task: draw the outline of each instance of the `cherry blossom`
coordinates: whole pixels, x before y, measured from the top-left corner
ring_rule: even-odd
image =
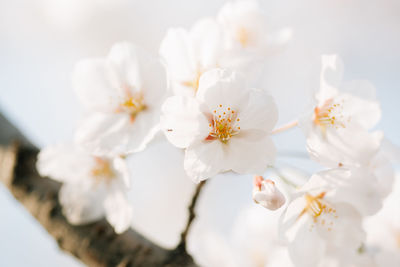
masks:
[[[221,69],[216,69],[203,74],[200,79],[198,92],[195,97],[174,96],[167,99],[162,108],[163,114],[161,120],[162,128],[167,138],[173,145],[185,149],[184,167],[188,175],[198,182],[214,176],[219,173],[231,170],[238,173],[247,173],[262,174],[270,163],[272,165],[275,155],[275,148],[270,138],[269,134],[276,122],[278,116],[276,106],[272,97],[264,91],[247,88],[245,81],[239,73]]]
[[[160,54],[163,59],[167,72],[169,82],[173,92],[176,95],[193,96],[198,89],[200,76],[204,72],[219,66],[219,61],[221,46],[221,35],[219,27],[214,19],[210,18],[206,18],[199,21],[188,31],[182,28],[172,28],[168,30],[166,36],[162,41],[160,47]]]
[[[381,141],[383,137],[383,133],[378,131],[371,133],[367,132],[379,121],[381,114],[379,103],[375,100],[375,89],[368,81],[360,81],[342,82],[343,70],[343,64],[339,57],[335,55],[326,55],[322,57],[322,66],[320,84],[319,90],[315,96],[316,103],[311,114],[307,114],[300,121],[300,125],[303,129],[307,137],[307,149],[309,150],[311,157],[325,165],[332,167],[345,166],[359,166],[367,163],[376,155],[380,148]]]
[[[274,31],[270,26],[267,20],[267,14],[261,9],[259,0],[240,0],[228,2],[221,8],[217,16],[217,20],[221,28],[223,44],[223,51],[222,66],[243,70],[258,62],[264,60],[266,56],[277,52],[279,48],[286,44],[291,38],[292,33],[290,28],[286,28]]]
[[[273,267],[277,266],[282,267],[287,267],[296,266],[291,261],[289,257],[287,247],[283,245],[278,235],[279,217],[279,213],[271,213],[265,212],[265,210],[255,206],[243,209],[238,215],[233,227],[232,236],[233,250],[235,253],[238,266],[243,266],[256,267],[260,266],[267,267]]]
[[[143,150],[158,130],[160,107],[165,98],[166,88],[164,71],[157,59],[153,58],[143,51],[139,51],[136,47],[127,43],[118,43],[113,46],[107,58],[84,59],[76,65],[73,75],[73,83],[77,96],[87,111],[87,115],[80,124],[77,130],[76,137],[77,142],[93,153],[100,156],[107,155],[122,155]]]
[[[386,266],[390,267],[399,266],[400,262],[400,218],[399,214],[400,186],[399,177],[397,174],[396,178],[396,182],[394,183],[393,190],[385,201],[382,210],[374,216],[367,219],[365,223],[366,233],[367,231],[367,243],[371,248],[375,259],[379,266]]]
[[[264,61],[267,55],[275,53],[291,39],[291,30],[287,28],[274,32],[268,25],[265,15],[260,6],[258,1],[245,1],[227,2],[221,9],[215,18],[209,17],[201,19],[188,31],[182,28],[170,28],[161,43],[159,53],[163,59],[168,75],[168,79],[174,95],[194,96],[198,89],[200,76],[205,72],[214,68],[228,68],[254,76],[260,72],[261,67],[259,63]]]
[[[59,182],[63,183],[59,193],[59,200],[62,206],[63,213],[67,218],[70,223],[79,225],[93,222],[105,217],[114,228],[117,233],[122,233],[130,227],[132,215],[132,209],[126,197],[130,182],[130,178],[125,161],[121,158],[112,158],[93,156],[72,144],[62,144],[47,147],[41,150],[38,156],[37,169],[42,176],[47,176]]]
[[[374,194],[373,185],[369,184],[373,179],[363,179],[366,173],[356,173],[343,169],[332,169],[315,174],[300,190],[289,204],[282,218],[281,232],[289,243],[289,253],[293,262],[299,267],[328,266],[369,266],[354,264],[359,261],[367,261],[371,260],[358,253],[365,240],[365,233],[362,227],[363,216],[373,214],[380,208],[380,204],[375,202],[381,198],[378,194]]]

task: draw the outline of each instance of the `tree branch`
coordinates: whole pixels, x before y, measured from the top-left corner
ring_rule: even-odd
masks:
[[[185,251],[186,249],[186,239],[192,223],[196,216],[195,210],[196,206],[200,193],[202,189],[206,183],[206,181],[201,181],[197,186],[190,205],[188,209],[189,211],[189,215],[188,220],[186,226],[184,230],[181,234],[181,237],[180,242],[177,248],[178,248],[182,247]]]
[[[8,188],[14,196],[42,225],[57,242],[60,248],[72,254],[86,264],[90,266],[117,266],[121,267],[132,266],[196,266],[191,257],[186,251],[181,249],[169,250],[162,248],[148,240],[132,229],[120,235],[116,234],[111,226],[104,220],[90,224],[79,226],[71,225],[62,214],[61,206],[58,200],[58,194],[61,184],[51,179],[40,177],[36,170],[36,161],[38,149],[31,145],[23,135],[9,122],[0,114],[0,179]],[[16,139],[20,142],[19,146],[10,142]]]

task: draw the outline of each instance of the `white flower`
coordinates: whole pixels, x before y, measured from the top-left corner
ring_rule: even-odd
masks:
[[[224,237],[219,233],[215,231],[205,224],[198,221],[196,221],[192,226],[190,233],[188,237],[188,251],[198,265],[204,267],[239,267],[235,261],[234,255],[232,249],[230,245]]]
[[[268,179],[264,180],[263,176],[255,176],[254,181],[253,196],[253,200],[258,204],[259,204],[265,208],[272,210],[276,210],[283,206],[285,202],[285,198],[283,194],[278,189],[273,181]]]
[[[289,259],[287,249],[280,242],[278,235],[278,214],[266,213],[264,209],[254,206],[240,212],[234,222],[232,232],[228,232],[228,238],[221,233],[211,229],[206,223],[195,222],[188,238],[188,248],[191,255],[200,266],[211,267],[240,267],[244,266],[249,267],[290,267],[294,266]]]
[[[328,166],[334,167],[343,166],[359,166],[367,163],[375,156],[379,149],[383,134],[380,132],[369,133],[368,130],[372,128],[379,121],[381,114],[379,103],[375,99],[375,89],[368,81],[362,81],[342,82],[343,70],[343,64],[337,55],[322,56],[322,67],[320,84],[320,88],[316,96],[316,103],[311,114],[302,119],[300,124],[305,132],[307,137],[307,147],[312,157],[318,161]]]
[[[86,118],[81,122],[76,134],[77,142],[83,145],[93,153],[97,155],[119,155],[143,150],[147,144],[154,136],[158,129],[160,108],[165,96],[166,90],[165,75],[160,63],[135,47],[127,43],[120,43],[113,46],[107,58],[88,59],[80,62],[76,65],[73,75],[73,83],[77,94],[81,102],[88,111]]]
[[[42,176],[48,176],[57,181],[63,183],[59,193],[59,200],[63,208],[63,213],[71,224],[84,224],[99,220],[105,216],[108,221],[114,228],[117,233],[121,233],[130,227],[132,215],[132,209],[126,197],[130,177],[124,160],[120,158],[109,158],[92,156],[73,145],[58,145],[47,147],[40,152],[38,156],[37,169]]]
[[[202,75],[199,84],[199,89],[195,97],[174,96],[167,99],[162,108],[163,114],[161,120],[163,130],[170,142],[179,148],[186,148],[185,154],[184,167],[189,176],[197,182],[212,177],[221,172],[232,170],[238,173],[247,173],[260,174],[264,172],[269,164],[273,162],[276,150],[269,135],[277,120],[277,108],[271,96],[264,91],[253,89],[248,89],[242,77],[237,73],[219,69],[214,69]]]
[[[393,187],[393,191],[385,201],[382,210],[374,216],[370,218],[368,218],[365,224],[368,237],[368,244],[378,249],[378,251],[385,251],[400,255],[400,207],[399,208],[400,198],[400,186],[399,175],[397,175],[396,180]],[[399,255],[398,260],[400,264],[400,257]]]
[[[188,31],[182,28],[175,28],[169,29],[160,46],[160,54],[164,61],[167,71],[169,83],[175,95],[193,96],[198,89],[200,76],[205,72],[214,68],[227,68],[245,72],[249,75],[257,76],[262,67],[258,63],[262,62],[266,56],[274,52],[291,38],[291,30],[271,31],[266,22],[265,15],[262,11],[257,1],[238,1],[229,2],[222,7],[216,18],[205,18],[200,20]]]
[[[360,260],[359,250],[365,240],[365,234],[362,228],[362,216],[374,214],[380,207],[379,199],[381,197],[373,192],[374,184],[370,184],[374,179],[366,177],[366,173],[356,173],[343,169],[334,169],[332,170],[324,171],[312,176],[310,180],[304,185],[299,193],[288,206],[286,212],[283,217],[282,232],[289,242],[289,252],[292,260],[298,267],[329,266],[359,266],[353,263]]]
[[[233,235],[232,235],[234,254],[238,263],[238,266],[255,267],[275,267],[294,266],[289,259],[287,248],[282,243],[278,235],[279,217],[277,213],[268,213],[258,207],[253,206],[253,207],[242,210],[238,215],[233,227]]]
[[[221,46],[220,42],[221,36],[218,25],[215,20],[211,18],[207,18],[199,21],[193,26],[189,32],[182,28],[175,28],[169,29],[165,37],[161,43],[159,52],[164,61],[167,71],[168,79],[175,95],[193,96],[197,91],[199,84],[199,80],[202,73],[218,66],[218,62]]]
[[[217,21],[221,27],[221,31],[223,35],[223,47],[224,57],[221,65],[225,67],[240,68],[247,67],[251,64],[264,59],[266,55],[276,52],[277,48],[287,43],[291,37],[291,30],[287,28],[276,32],[272,31],[267,22],[266,14],[262,10],[258,0],[240,0],[227,3],[222,7],[217,16]]]

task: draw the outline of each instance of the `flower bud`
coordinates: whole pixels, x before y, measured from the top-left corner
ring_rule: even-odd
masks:
[[[255,176],[254,180],[253,199],[256,203],[270,210],[274,210],[278,209],[285,204],[285,198],[284,196],[275,185],[274,181],[267,179],[266,180],[261,176]]]

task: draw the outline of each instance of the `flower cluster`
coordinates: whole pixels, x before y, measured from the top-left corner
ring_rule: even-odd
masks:
[[[215,18],[210,17],[199,20],[189,31],[182,28],[175,28],[169,29],[160,46],[160,54],[166,66],[170,85],[175,95],[194,96],[199,88],[200,75],[214,68],[224,68],[233,69],[250,75],[259,72],[260,64],[270,55],[276,52],[291,39],[291,32],[289,28],[274,31],[269,28],[266,15],[261,9],[258,0],[242,0],[241,1],[229,2],[223,6]]]
[[[119,233],[123,232],[131,226],[132,209],[127,197],[131,178],[128,172],[128,167],[125,159],[127,155],[135,152],[142,151],[158,131],[161,106],[166,94],[166,81],[163,68],[157,57],[151,56],[144,51],[128,43],[119,43],[114,45],[106,58],[85,59],[77,64],[73,73],[73,85],[76,93],[85,110],[85,115],[78,127],[74,143],[50,146],[42,150],[38,157],[37,167],[40,174],[49,177],[63,183],[59,196],[59,200],[63,207],[63,213],[72,224],[83,224],[98,220],[105,216],[109,223],[114,226],[115,231]]]
[[[381,113],[379,105],[374,96],[374,88],[368,81],[362,81],[342,82],[343,64],[337,55],[322,56],[322,65],[320,87],[315,96],[316,102],[309,112],[300,119],[300,126],[306,135],[308,152],[313,159],[329,168],[315,174],[303,185],[299,188],[288,205],[283,215],[281,230],[288,242],[289,253],[296,266],[376,266],[373,255],[366,251],[366,235],[362,224],[365,217],[373,215],[381,209],[383,201],[390,191],[394,177],[392,168],[388,160],[383,157],[381,142],[384,135],[380,132],[368,132],[378,122]]]
[[[373,249],[379,242],[370,245],[364,226],[365,219],[379,212],[393,187],[394,171],[383,145],[383,133],[374,129],[381,117],[380,105],[375,97],[375,88],[367,81],[342,81],[343,63],[337,55],[323,55],[319,85],[309,109],[295,121],[283,127],[275,128],[278,118],[278,107],[268,88],[253,86],[255,75],[261,74],[261,65],[290,39],[291,30],[271,31],[265,14],[256,0],[241,0],[225,4],[216,17],[200,19],[189,31],[182,28],[170,28],[161,43],[158,56],[154,56],[131,44],[117,42],[106,57],[83,60],[77,64],[73,72],[73,87],[85,111],[76,131],[74,142],[45,148],[39,154],[37,165],[39,173],[63,183],[59,196],[65,217],[73,224],[89,223],[105,217],[118,233],[124,232],[131,225],[133,214],[127,195],[131,182],[127,161],[131,154],[142,152],[160,130],[166,139],[184,153],[183,167],[188,177],[197,183],[226,172],[255,175],[252,199],[261,206],[256,212],[243,213],[236,226],[236,245],[231,246],[212,235],[209,239],[218,244],[218,258],[197,246],[203,258],[198,261],[206,265],[227,266],[248,266],[345,267],[384,266],[382,258],[393,253],[393,247]],[[280,173],[279,165],[276,161],[278,149],[270,136],[299,125],[304,133],[310,158],[325,167],[296,184]],[[396,266],[400,263],[398,258],[390,263]],[[258,215],[261,210],[266,217],[271,220]],[[200,239],[207,237],[201,232]]]

